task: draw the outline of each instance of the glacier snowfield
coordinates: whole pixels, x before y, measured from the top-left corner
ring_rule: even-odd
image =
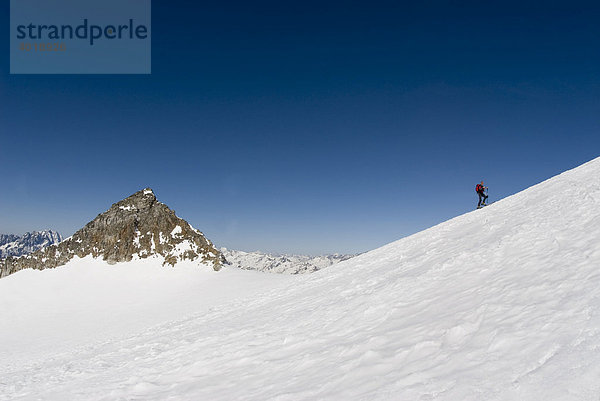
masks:
[[[172,269],[161,268],[158,259],[109,266],[98,260],[80,259],[53,270],[21,271],[0,280],[0,400],[411,400],[594,400],[600,400],[600,158],[484,208],[468,213],[419,233],[309,275],[278,275],[224,268],[220,273],[181,264]]]

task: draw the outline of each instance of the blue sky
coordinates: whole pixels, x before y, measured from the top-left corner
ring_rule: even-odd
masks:
[[[427,2],[304,2],[291,5],[284,2],[152,2],[152,75],[9,75],[8,40],[0,41],[0,166],[3,184],[0,191],[0,232],[12,234],[51,227],[68,236],[117,201],[142,188],[151,186],[161,200],[219,245],[235,249],[301,253],[358,252],[369,250],[473,209],[477,201],[473,186],[482,179],[490,186],[490,199],[502,198],[600,155],[600,6],[591,3]],[[2,31],[8,33],[8,3],[2,5]]]

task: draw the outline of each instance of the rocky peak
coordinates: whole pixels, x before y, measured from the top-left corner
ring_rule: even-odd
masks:
[[[184,260],[196,261],[200,264],[211,266],[215,270],[220,270],[223,256],[202,233],[191,226],[184,220],[176,216],[175,212],[157,200],[151,188],[146,188],[114,204],[105,212],[99,215],[71,237],[58,244],[19,258],[10,258],[0,261],[1,276],[26,268],[44,269],[64,265],[75,256],[84,257],[90,255],[94,257],[101,257],[109,263],[125,262],[140,258],[157,257],[162,259],[162,264],[174,266],[177,262]]]

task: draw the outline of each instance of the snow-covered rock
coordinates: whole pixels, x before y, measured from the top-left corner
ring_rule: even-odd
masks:
[[[58,232],[51,230],[44,230],[42,231],[35,231],[26,233],[22,236],[7,234],[0,234],[0,258],[5,258],[11,256],[19,256],[31,253],[47,246],[59,243],[63,239]]]
[[[181,260],[189,260],[210,266],[217,271],[221,268],[222,255],[205,236],[182,219],[164,204],[158,201],[151,189],[146,188],[111,206],[109,210],[99,215],[72,236],[61,242],[20,257],[11,257],[0,260],[0,278],[23,269],[31,268],[40,270],[64,265],[76,256],[82,258],[89,255],[101,258],[111,264],[152,257],[159,257],[163,264],[174,265]]]
[[[225,260],[225,264],[238,268],[246,270],[255,270],[264,272],[277,273],[297,274],[310,273],[320,270],[342,261],[349,259],[357,255],[350,255],[336,254],[317,256],[295,255],[280,255],[265,253],[259,251],[251,252],[232,250],[225,248],[220,248]]]
[[[597,401],[600,389],[600,158],[484,208],[473,211],[406,238],[308,275],[275,275],[229,268],[217,274],[207,269],[134,269],[135,264],[152,260],[125,263],[126,281],[103,261],[72,260],[64,269],[19,272],[0,281],[0,400],[214,400],[373,400],[502,401],[506,400]],[[119,329],[105,334],[106,327]],[[251,291],[246,280],[253,280]]]

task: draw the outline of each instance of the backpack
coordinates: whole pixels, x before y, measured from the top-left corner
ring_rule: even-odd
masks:
[[[475,190],[476,188],[476,192],[478,192],[483,191],[483,186],[481,184],[477,184]]]

